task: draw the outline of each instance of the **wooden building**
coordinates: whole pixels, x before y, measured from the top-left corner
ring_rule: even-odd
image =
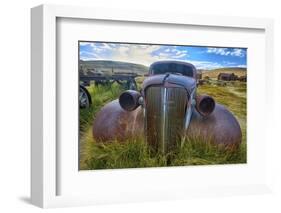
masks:
[[[233,81],[238,80],[238,76],[233,73],[220,73],[218,76],[218,80],[227,81]]]
[[[243,82],[247,82],[247,75],[243,76],[241,76],[239,77],[239,81]]]

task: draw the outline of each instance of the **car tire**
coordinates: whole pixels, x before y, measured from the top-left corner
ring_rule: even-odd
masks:
[[[79,107],[82,108],[89,108],[91,106],[92,102],[90,94],[86,88],[80,85],[79,90]]]

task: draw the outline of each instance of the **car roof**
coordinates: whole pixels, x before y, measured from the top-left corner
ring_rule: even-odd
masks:
[[[154,65],[164,64],[168,64],[170,63],[183,65],[191,67],[193,70],[193,77],[196,78],[196,76],[197,70],[193,64],[183,61],[173,60],[160,60],[162,61],[158,61],[151,64],[149,69],[149,73],[151,73],[152,67],[156,66]]]
[[[185,65],[190,66],[194,68],[196,70],[195,66],[192,64],[188,62],[183,61],[171,60],[161,60],[163,61],[158,61],[151,64],[150,67],[154,66],[155,65],[161,64],[172,63]]]

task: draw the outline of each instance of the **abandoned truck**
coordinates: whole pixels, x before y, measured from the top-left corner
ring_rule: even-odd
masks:
[[[149,75],[143,82],[141,91],[127,90],[120,95],[119,100],[115,100],[105,105],[96,116],[93,125],[93,136],[97,142],[101,142],[106,143],[115,140],[122,142],[132,137],[144,137],[146,141],[152,148],[158,152],[167,153],[180,143],[183,143],[185,138],[196,138],[219,145],[230,147],[238,147],[242,139],[241,129],[236,119],[228,109],[221,105],[215,102],[213,98],[207,95],[197,95],[196,91],[197,87],[196,82],[196,68],[190,63],[175,61],[161,61],[151,64],[149,71]]]

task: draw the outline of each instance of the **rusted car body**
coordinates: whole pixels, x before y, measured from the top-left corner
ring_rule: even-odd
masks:
[[[185,138],[193,138],[230,147],[237,147],[241,142],[242,136],[239,124],[234,116],[222,105],[215,103],[214,99],[207,95],[197,95],[196,86],[196,68],[191,64],[185,62],[171,61],[154,62],[150,67],[149,75],[144,81],[140,92],[130,90],[126,91],[120,95],[119,100],[115,100],[104,106],[96,116],[93,126],[93,137],[99,142],[109,142],[115,140],[122,142],[131,137],[144,137],[147,142],[155,150],[163,153],[167,153],[175,147],[183,143]]]

